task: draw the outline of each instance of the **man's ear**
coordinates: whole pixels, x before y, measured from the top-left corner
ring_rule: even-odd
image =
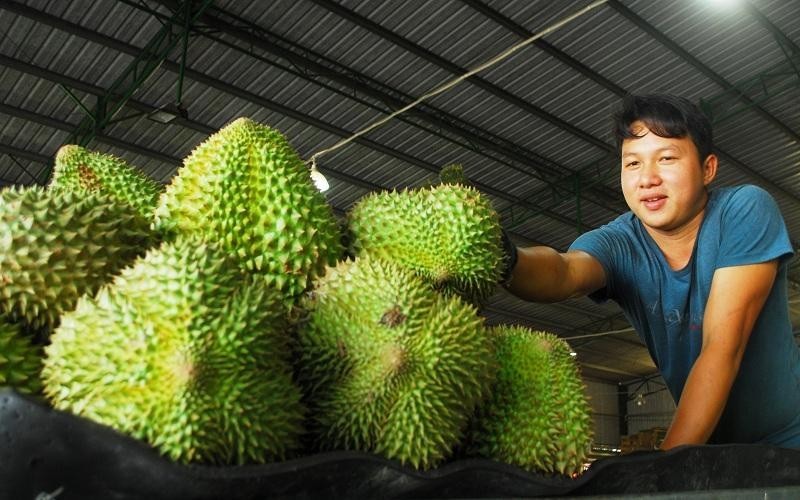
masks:
[[[715,177],[717,172],[718,160],[717,156],[713,154],[709,154],[706,158],[703,164],[703,178],[704,186],[707,186]]]

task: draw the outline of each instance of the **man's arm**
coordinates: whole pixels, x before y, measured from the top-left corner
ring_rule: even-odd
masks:
[[[603,267],[595,258],[583,251],[572,251],[561,253],[549,247],[538,246],[517,249],[517,261],[512,273],[510,282],[505,286],[510,292],[525,300],[540,302],[555,302],[588,294],[605,286],[606,279]]]
[[[716,269],[714,274],[703,321],[703,342],[701,351],[689,374],[671,426],[661,446],[666,449],[685,444],[702,444],[706,442],[714,430],[723,411],[736,376],[752,329],[769,294],[777,272],[777,260],[764,263]]]

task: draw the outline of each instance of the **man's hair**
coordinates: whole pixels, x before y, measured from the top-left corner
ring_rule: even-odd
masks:
[[[629,95],[625,97],[619,110],[614,116],[614,123],[613,132],[616,139],[617,151],[621,153],[622,140],[638,137],[631,129],[631,125],[636,121],[642,121],[652,133],[662,137],[671,138],[689,137],[697,148],[701,163],[712,153],[713,143],[712,127],[709,120],[699,108],[687,99],[677,96],[662,94],[653,95]]]

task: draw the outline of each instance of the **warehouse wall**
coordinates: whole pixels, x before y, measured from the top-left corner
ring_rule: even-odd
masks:
[[[592,411],[592,416],[594,424],[594,444],[599,445],[610,445],[615,447],[619,445],[620,441],[619,424],[620,420],[618,401],[618,392],[620,390],[616,384],[594,381],[585,379],[586,391]]]
[[[675,410],[675,405],[669,392],[664,386],[663,380],[659,377],[640,387],[638,383],[628,386],[629,394],[627,408],[628,436],[640,431],[656,427],[669,427]],[[642,405],[637,404],[636,394],[643,394]]]
[[[668,428],[674,415],[675,405],[669,392],[665,389],[661,378],[657,378],[642,385],[638,383],[632,384],[627,387],[600,381],[585,379],[586,391],[591,408],[594,425],[594,444],[603,445],[619,446],[621,441],[620,428],[619,399],[620,392],[627,392],[627,415],[623,416],[627,420],[628,431],[627,435],[632,435],[638,432],[656,427]],[[636,395],[643,394],[643,404],[637,404]]]

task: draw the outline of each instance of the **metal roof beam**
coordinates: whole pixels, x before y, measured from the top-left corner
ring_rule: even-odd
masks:
[[[24,73],[73,89],[89,94],[97,96],[103,95],[105,89],[87,82],[66,76],[62,73],[55,72],[23,61],[0,54],[0,65]],[[180,125],[204,134],[210,134],[217,131],[211,127],[198,123],[178,115],[171,123]],[[159,108],[134,99],[128,99],[124,106],[141,113],[149,113],[157,110]]]
[[[134,56],[139,53],[139,49],[124,42],[115,39],[73,23],[12,0],[0,1],[0,9],[8,11],[74,35]]]
[[[727,91],[736,93],[742,101],[750,106],[763,118],[796,141],[800,142],[800,135],[795,131],[762,108],[750,98],[739,91],[736,86],[726,80],[661,32],[623,4],[618,0],[609,0],[608,5],[653,38],[690,64],[710,79]],[[751,13],[758,12],[754,7],[750,6],[750,2],[742,2],[749,7]]]
[[[366,75],[353,70],[252,23],[215,7],[211,12],[206,12],[202,18],[206,25],[247,43],[247,48],[226,41],[216,35],[200,31],[204,36],[284,70],[351,99],[356,97],[324,83],[327,80],[335,82],[387,105],[388,110],[357,99],[359,103],[385,113],[409,104],[415,99]],[[569,168],[462,119],[427,103],[423,104],[396,119],[408,123],[488,158],[502,163],[525,174],[530,175],[548,184],[553,198],[563,197],[565,193],[564,187],[551,182],[574,171]],[[603,184],[587,188],[599,199],[583,195],[583,199],[603,208],[620,203],[619,193]],[[252,47],[256,47],[288,61],[301,70],[285,67],[252,52]],[[451,136],[434,131],[419,124],[419,120],[462,138],[467,142],[454,140]],[[517,163],[506,161],[486,153],[487,149],[498,153]],[[141,5],[131,0],[121,0],[133,7],[144,9]],[[158,0],[165,5],[172,5],[171,0]],[[516,163],[529,167],[522,170]],[[159,14],[149,9],[145,9],[155,15]],[[230,22],[222,18],[232,18]]]
[[[340,137],[350,137],[353,133],[283,105],[211,77],[193,69],[185,68],[186,77],[247,101],[254,103],[278,113],[313,126],[319,129]],[[0,3],[0,8],[5,9],[10,7],[15,12],[74,35],[87,38],[125,53],[132,54],[138,53],[138,49],[122,42],[106,43],[108,38],[81,27],[52,16],[12,2]],[[475,187],[485,193],[506,201],[541,213],[552,219],[570,227],[574,227],[575,221],[537,204],[505,193],[488,185],[472,182]],[[430,172],[438,174],[440,167],[372,140],[360,136],[354,142]],[[166,60],[162,64],[163,68],[178,73],[180,69],[177,63]]]
[[[47,164],[52,163],[53,159],[44,155],[23,149],[10,145],[4,144],[0,144],[0,153],[2,153],[26,159],[32,161],[47,165]]]
[[[25,119],[37,124],[64,131],[70,131],[74,125],[69,123],[60,121],[50,117],[2,103],[0,103],[0,113]],[[105,135],[98,135],[97,140],[101,142],[145,156],[175,166],[181,166],[182,159],[174,157]],[[318,166],[323,174],[370,191],[376,191],[389,190],[389,187],[384,186],[360,179],[332,168]],[[6,145],[6,151],[0,150],[0,152],[9,152],[33,161],[37,161],[47,164],[48,162],[52,163],[52,159],[37,153],[32,153]],[[196,130],[208,130],[217,131],[207,125],[184,118],[181,124],[186,127]],[[513,237],[521,239],[528,239],[523,235],[511,233]]]
[[[310,0],[316,4],[362,28],[371,32],[399,46],[418,57],[455,75],[464,75],[468,70],[459,66],[364,17],[330,0]],[[601,139],[534,105],[479,76],[472,76],[466,80],[483,90],[552,124],[594,146],[610,152],[614,148]]]
[[[663,34],[616,0],[609,0],[608,4],[640,28],[690,63],[724,88],[736,88],[701,63],[684,49]],[[583,64],[540,39],[536,45],[561,62],[569,66],[619,96],[627,95],[628,91]],[[512,32],[523,38],[531,37],[532,33],[525,28],[478,0],[462,0],[462,1]],[[800,202],[798,195],[770,180],[723,150],[715,147],[721,157],[732,163],[747,175],[775,191],[783,194],[796,202]],[[589,179],[589,183],[600,183],[606,179],[606,175],[598,175],[599,167],[610,162],[612,154],[597,159],[576,171],[583,177]],[[797,134],[761,108],[757,108],[764,118],[788,133]],[[538,199],[547,194],[544,190],[538,189],[522,197],[528,199]],[[571,183],[570,176],[566,176],[555,183]],[[503,214],[514,210],[514,204],[504,209]],[[514,225],[520,224],[525,219],[516,221]],[[595,175],[588,174],[594,169]]]
[[[683,49],[616,0],[610,0],[609,5],[622,12],[639,27],[682,57],[688,60],[710,78],[723,87],[734,88],[731,84],[705,66]],[[627,94],[626,90],[548,43],[540,39],[533,43],[553,57],[618,95],[623,96]],[[523,38],[529,38],[533,33],[478,0],[461,0],[466,4]],[[797,195],[770,180],[720,148],[716,148],[721,157],[735,165],[741,170],[753,178],[792,199],[800,201]],[[761,108],[756,106],[762,116],[775,125],[794,135],[796,140],[800,139],[794,131]],[[606,162],[606,157],[595,161],[577,171],[582,173],[587,170],[596,169]],[[547,194],[545,190],[539,189],[525,199],[539,199]],[[597,175],[583,175],[593,182],[600,182],[605,178]],[[569,175],[555,182],[566,184],[572,183]],[[513,209],[513,205],[504,211],[508,212]],[[756,13],[761,14],[755,8],[750,6]],[[750,101],[746,96],[742,95],[743,99]]]
[[[52,160],[40,154],[32,152],[9,145],[0,144],[0,154],[5,154],[26,174],[33,179],[36,184],[40,185],[43,183],[28,170],[25,166],[21,164],[17,158],[21,158],[35,162],[44,164],[47,169]],[[12,181],[5,179],[0,179],[0,184],[7,186],[18,184],[16,181]]]
[[[800,203],[800,196],[797,194],[779,185],[767,178],[759,172],[748,166],[743,162],[724,150],[716,146],[714,148],[718,156],[722,159],[734,165],[742,171],[763,185],[768,187],[774,191],[782,194],[796,203]]]
[[[615,83],[601,75],[581,62],[540,38],[532,44],[560,62],[578,72],[587,78],[599,84],[603,87],[620,96],[626,95],[627,91]],[[534,33],[491,7],[478,0],[461,0],[461,1],[491,20],[524,39],[532,37]]]
[[[105,135],[100,134],[95,137],[99,142],[130,151],[177,167],[182,164],[182,159],[174,157]],[[0,103],[0,113],[25,119],[38,124],[64,131],[70,131],[74,125],[69,123],[60,121],[37,113]],[[375,190],[388,189],[376,184],[370,183],[330,168],[318,167],[325,175],[368,190]],[[34,161],[40,162],[52,166],[52,159],[42,155],[23,150],[7,145],[3,145],[0,152],[7,152]],[[199,131],[216,132],[213,128],[195,121],[183,118],[180,122],[182,126]],[[156,109],[151,106],[143,104],[144,109]],[[128,101],[128,105],[136,104],[136,101]]]
[[[798,63],[797,57],[800,53],[800,48],[785,34],[775,25],[752,3],[748,2],[746,8],[752,17],[756,18],[759,23],[772,34],[781,49],[786,57],[789,64],[796,74],[800,76],[800,67]]]
[[[74,130],[75,124],[65,122],[27,110],[8,105],[4,103],[0,103],[0,113],[24,119],[41,125],[70,133]],[[140,155],[170,164],[180,164],[181,160],[148,148],[114,138],[104,134],[96,134],[95,138],[99,142],[130,151]]]
[[[177,11],[142,49],[138,51],[134,59],[119,75],[102,96],[98,97],[96,104],[89,114],[84,117],[70,136],[68,142],[86,146],[94,136],[105,128],[133,94],[168,56],[175,46],[188,35],[189,27],[213,1],[205,0],[194,8],[191,0],[184,0]],[[181,79],[183,74],[181,65]]]
[[[33,180],[35,184],[45,184],[41,181],[29,171],[27,167],[20,162],[14,154],[8,154],[9,158],[27,175]],[[46,175],[47,170],[43,171]]]

